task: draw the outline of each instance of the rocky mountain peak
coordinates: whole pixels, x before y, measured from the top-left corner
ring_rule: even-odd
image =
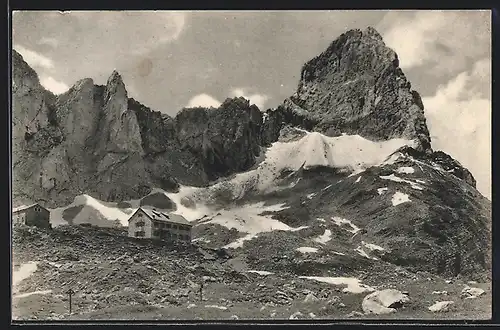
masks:
[[[378,31],[374,28],[372,26],[368,26],[365,30],[362,31],[363,35],[369,36],[371,37],[380,40],[381,42],[383,38],[382,37]]]
[[[118,73],[115,69],[109,77],[106,84],[106,93],[105,97],[106,101],[111,95],[118,95],[122,97],[123,98],[127,98],[127,93],[125,85],[122,76]]]
[[[381,35],[372,27],[362,30],[357,29],[347,31],[334,40],[324,52],[309,61],[303,66],[297,92],[284,103],[284,107],[305,110],[316,122],[315,130],[330,135],[338,135],[342,133],[357,134],[375,141],[403,138],[415,141],[417,149],[424,151],[431,152],[430,138],[423,110],[423,105],[419,94],[411,89],[411,85],[400,68],[397,54],[390,48],[386,46]]]

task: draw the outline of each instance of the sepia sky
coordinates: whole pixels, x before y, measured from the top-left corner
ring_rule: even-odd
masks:
[[[401,67],[414,87],[422,96],[434,149],[446,151],[472,171],[478,183],[478,189],[490,199],[491,179],[491,29],[489,11],[262,11],[230,12],[226,11],[166,12],[17,12],[13,14],[12,38],[13,46],[37,72],[43,85],[55,93],[62,93],[81,78],[92,77],[96,84],[104,84],[114,68],[123,76],[129,95],[153,109],[173,115],[183,107],[197,105],[216,106],[227,97],[245,96],[262,109],[275,107],[296,90],[302,64],[327,48],[331,42],[348,29],[374,27],[381,33],[386,43],[398,53]]]

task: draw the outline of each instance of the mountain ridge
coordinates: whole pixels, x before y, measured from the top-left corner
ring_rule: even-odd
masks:
[[[423,105],[417,100],[398,64],[396,53],[386,47],[380,35],[372,27],[364,30],[351,30],[341,35],[322,53],[303,66],[297,93],[276,108],[262,111],[243,98],[226,99],[218,109],[198,108],[184,108],[174,117],[154,111],[129,97],[120,74],[114,69],[105,86],[95,85],[90,78],[81,79],[64,94],[54,96],[40,85],[37,75],[14,49],[13,58],[13,99],[26,103],[26,92],[16,86],[27,87],[34,94],[44,96],[41,102],[38,97],[27,103],[41,103],[39,113],[13,101],[14,139],[14,161],[19,154],[30,166],[14,167],[14,174],[20,170],[20,179],[27,180],[35,189],[34,197],[25,191],[33,188],[20,189],[13,194],[24,199],[45,199],[50,206],[69,204],[77,191],[87,191],[106,201],[141,197],[155,186],[175,191],[179,185],[205,186],[220,178],[250,169],[256,162],[261,149],[277,141],[284,126],[298,127],[330,136],[338,136],[342,133],[355,134],[377,141],[401,137],[417,140],[416,150],[432,158],[433,154],[423,112]],[[367,102],[360,114],[338,82],[353,74],[361,74],[367,65],[374,68],[375,76],[384,77],[380,87],[361,88],[375,79],[364,75],[363,86],[355,88],[355,94],[371,94],[372,88],[401,90],[404,95],[402,105],[384,109],[389,115]],[[332,97],[336,92],[341,104],[349,104],[348,109],[338,110],[336,115],[317,102],[317,98]],[[332,58],[342,64],[345,57],[353,67],[347,76],[337,74],[338,69],[331,65]],[[450,157],[446,160],[460,168],[459,176],[475,187],[475,181],[471,173]],[[26,115],[31,115],[39,128],[24,133],[21,122],[26,123]],[[61,163],[57,174],[45,167],[43,161]],[[390,93],[377,97],[381,103],[400,100]],[[79,173],[77,180],[67,177],[59,178],[62,167],[67,173]],[[379,118],[400,116],[395,125]],[[321,71],[314,82],[310,77],[319,65]],[[27,134],[33,135],[35,143],[22,138]],[[356,60],[364,65],[356,68]],[[366,120],[375,125],[363,125]],[[89,152],[93,155],[90,160],[86,158]],[[36,153],[27,151],[31,146]],[[84,148],[84,153],[74,150]],[[37,171],[42,173],[40,182]],[[322,68],[318,61],[326,63]],[[383,81],[391,81],[388,87]],[[396,126],[395,132],[387,133]],[[58,193],[50,193],[54,188]],[[33,155],[41,152],[45,155]]]

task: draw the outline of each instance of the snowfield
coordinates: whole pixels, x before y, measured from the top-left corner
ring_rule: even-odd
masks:
[[[28,278],[34,273],[35,273],[38,268],[38,266],[37,262],[27,262],[29,263],[22,264],[19,268],[18,270],[13,270],[12,275],[12,284],[14,288],[20,283],[24,280]]]
[[[403,174],[413,174],[415,171],[413,167],[401,167],[396,170],[396,173]]]
[[[85,206],[73,220],[73,223],[83,223],[88,222],[88,219],[93,216],[91,211],[97,211],[104,219],[111,221],[119,220],[122,226],[128,226],[128,220],[132,213],[136,210],[139,205],[139,200],[127,201],[134,207],[122,210],[116,206],[119,203],[113,203],[101,201],[86,194],[75,197],[73,203],[64,207],[49,209],[50,213],[50,221],[53,226],[67,224],[63,217],[64,210],[77,206]]]
[[[267,271],[251,270],[246,271],[249,273],[255,273],[259,275],[265,276],[267,275],[271,275],[275,273]]]
[[[346,224],[350,226],[351,228],[351,230],[346,229],[351,233],[355,234],[361,229],[355,225],[349,220],[338,217],[332,217],[332,219],[337,226],[342,226]]]
[[[381,179],[388,180],[400,183],[406,183],[410,184],[413,189],[419,190],[423,190],[423,188],[421,186],[414,182],[408,180],[402,179],[398,177],[393,174],[386,176],[380,176]]]
[[[314,240],[319,243],[324,244],[325,244],[331,240],[331,236],[332,234],[330,230],[328,229],[326,229],[322,235],[318,237],[317,236]]]
[[[391,201],[393,206],[395,206],[408,202],[412,201],[410,200],[408,195],[398,191],[394,193],[394,194]]]
[[[406,145],[414,145],[412,140],[396,139],[380,142],[374,142],[356,135],[346,135],[335,137],[328,137],[316,132],[303,131],[307,134],[299,140],[287,142],[275,142],[265,151],[264,160],[254,169],[243,173],[239,173],[230,178],[221,181],[207,188],[181,187],[180,193],[166,193],[178,205],[178,212],[189,220],[203,216],[204,211],[194,210],[181,205],[182,197],[188,197],[195,201],[200,206],[213,199],[218,191],[230,192],[234,199],[240,199],[248,192],[254,190],[262,192],[272,192],[283,188],[278,187],[279,177],[284,170],[298,171],[301,167],[306,169],[317,166],[323,166],[345,170],[352,175],[363,172],[368,167],[381,165],[389,155],[399,148]],[[301,178],[288,184],[287,188],[293,187]],[[361,181],[360,176],[356,182]],[[322,189],[328,189],[331,185]],[[312,198],[312,194],[307,197]]]
[[[378,188],[377,191],[379,195],[381,195],[386,191],[389,189],[386,187],[383,188]]]
[[[313,247],[300,247],[296,249],[298,252],[305,253],[314,253],[318,252],[318,249]]]
[[[275,231],[275,230],[288,231],[296,231],[308,228],[307,226],[303,226],[295,228],[289,226],[279,221],[274,219],[270,216],[261,214],[266,211],[273,212],[279,211],[287,208],[284,204],[265,206],[263,201],[259,203],[244,205],[240,207],[226,210],[221,210],[210,220],[204,223],[209,223],[218,224],[227,228],[230,229],[234,228],[240,232],[247,233],[247,235],[225,246],[227,248],[234,248],[241,247],[244,241],[250,240],[256,237],[259,233]]]
[[[336,285],[347,285],[347,287],[343,289],[343,292],[354,293],[359,293],[375,291],[372,287],[362,284],[359,279],[350,277],[326,277],[304,276],[300,276],[300,278],[303,278],[317,281],[331,284]]]
[[[317,132],[308,132],[300,140],[291,142],[277,142],[272,145],[267,152],[265,162],[278,168],[288,168],[293,170],[297,170],[304,164],[305,168],[316,166],[326,166],[338,168],[347,168],[352,171],[359,170],[363,170],[368,167],[382,164],[389,155],[401,147],[407,145],[413,145],[413,141],[402,139],[396,139],[380,142],[374,142],[366,139],[358,135],[346,135],[335,137],[328,137]]]

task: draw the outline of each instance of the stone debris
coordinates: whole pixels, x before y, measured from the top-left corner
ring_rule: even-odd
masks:
[[[294,313],[288,318],[292,320],[293,319],[299,319],[304,316],[303,315],[300,311],[298,311]]]
[[[393,289],[384,289],[386,290],[376,291],[368,295],[363,299],[362,306],[363,311],[367,314],[387,314],[395,312],[397,308],[401,308],[405,303],[409,301],[409,297],[401,292],[401,291]]]
[[[451,305],[454,304],[454,301],[439,301],[441,302],[437,302],[428,308],[429,311],[434,312],[444,312],[448,311]]]
[[[304,302],[307,303],[311,303],[319,301],[319,300],[313,293],[309,293],[304,299]]]
[[[484,294],[485,294],[485,290],[481,289],[482,288],[477,288],[466,286],[461,292],[461,293],[462,298],[469,299],[474,299]]]

